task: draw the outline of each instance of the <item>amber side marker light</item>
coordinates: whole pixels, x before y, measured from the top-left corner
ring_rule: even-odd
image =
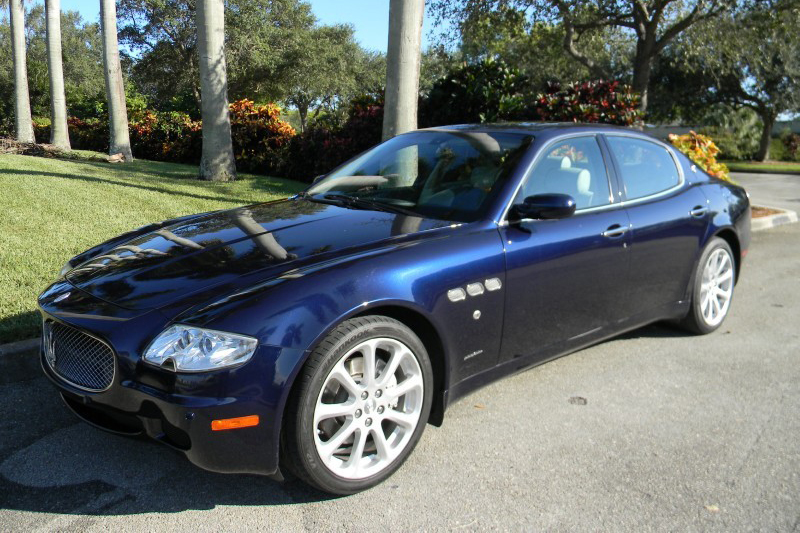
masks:
[[[256,426],[259,424],[259,415],[250,415],[248,416],[227,419],[213,420],[211,423],[211,427],[212,431],[217,431],[235,429]]]

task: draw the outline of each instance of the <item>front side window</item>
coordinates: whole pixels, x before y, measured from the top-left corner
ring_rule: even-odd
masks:
[[[569,138],[555,143],[547,147],[521,188],[514,203],[522,203],[528,197],[540,194],[556,193],[569,195],[574,199],[577,210],[606,205],[612,200],[608,177],[600,148],[594,136]]]
[[[628,199],[640,198],[656,194],[672,188],[680,183],[680,176],[674,160],[667,149],[655,143],[635,138],[610,135],[606,137],[611,151],[618,165]]]
[[[398,136],[368,151],[356,159],[340,167],[309,189],[308,194],[312,200],[324,201],[349,200],[364,205],[371,203],[378,208],[395,209],[419,216],[464,222],[476,221],[486,212],[492,199],[516,166],[532,140],[532,136],[524,134],[464,131],[423,131]]]

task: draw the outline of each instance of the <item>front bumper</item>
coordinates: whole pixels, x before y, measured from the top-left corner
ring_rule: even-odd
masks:
[[[260,344],[250,361],[239,367],[200,373],[176,373],[144,363],[140,355],[153,337],[169,323],[169,319],[157,311],[134,313],[98,300],[61,281],[55,284],[39,298],[40,309],[44,320],[58,322],[80,330],[103,341],[113,349],[114,372],[111,384],[107,389],[96,392],[84,390],[68,381],[52,369],[41,349],[40,360],[44,373],[58,389],[68,407],[83,420],[102,429],[120,434],[148,436],[181,452],[195,465],[211,471],[229,473],[249,473],[279,476],[278,461],[282,416],[293,375],[304,355],[304,351]],[[257,414],[260,422],[256,426],[218,431],[211,430],[212,420],[243,417]],[[55,297],[67,291],[73,293],[63,302],[54,302]]]

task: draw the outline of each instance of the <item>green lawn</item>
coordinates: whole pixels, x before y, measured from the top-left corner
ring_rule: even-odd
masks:
[[[732,172],[748,172],[771,173],[800,173],[800,162],[770,161],[765,162],[749,161],[723,161],[729,168]]]
[[[87,154],[77,154],[83,159],[70,161],[18,155],[0,155],[0,289],[0,343],[28,338],[39,334],[39,320],[36,310],[36,295],[57,277],[58,271],[69,258],[86,249],[115,235],[148,223],[182,215],[286,197],[301,190],[305,186],[290,180],[241,174],[234,184],[196,181],[197,167],[139,160],[129,163],[114,165],[87,158]]]

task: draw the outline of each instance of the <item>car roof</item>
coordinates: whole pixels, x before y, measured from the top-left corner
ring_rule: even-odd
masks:
[[[647,133],[637,129],[607,124],[595,123],[549,122],[506,122],[504,123],[464,124],[439,126],[423,129],[418,131],[459,131],[492,132],[519,133],[525,134],[546,133],[548,137],[573,132],[586,132],[617,131],[637,134],[650,137]]]

